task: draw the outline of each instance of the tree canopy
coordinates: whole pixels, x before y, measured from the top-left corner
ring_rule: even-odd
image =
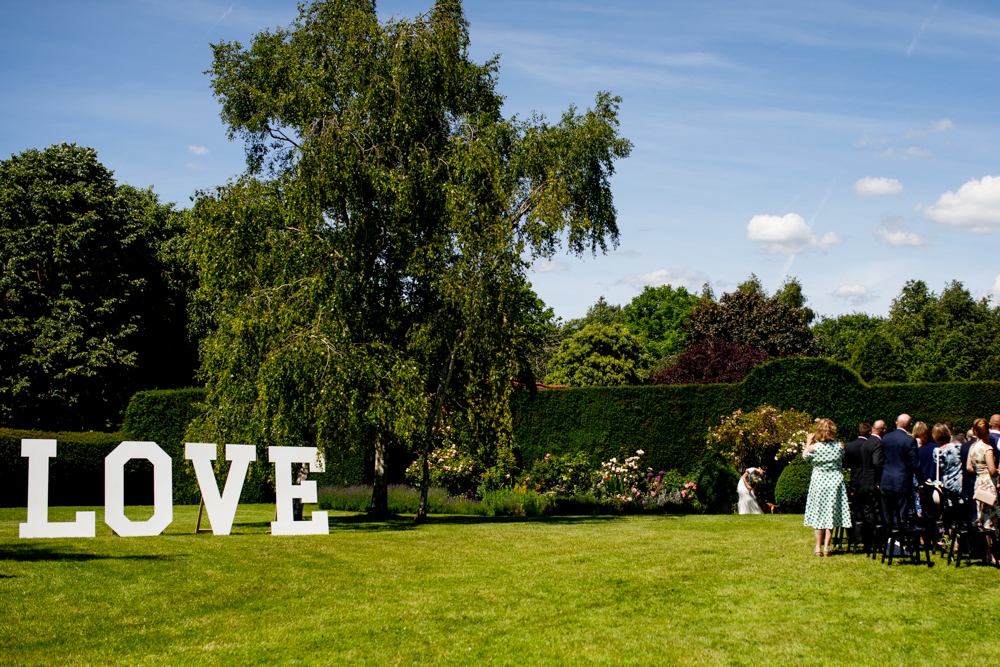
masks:
[[[658,287],[645,286],[642,293],[633,298],[623,309],[624,320],[632,331],[645,339],[651,355],[657,359],[679,354],[684,350],[686,342],[685,324],[699,301],[697,296],[691,294],[683,287],[673,288],[669,284]]]
[[[128,398],[138,389],[179,387],[192,383],[197,357],[188,336],[187,295],[192,279],[183,251],[183,215],[160,201],[152,191],[116,184],[112,172],[99,163],[96,150],[63,143],[43,150],[28,150],[0,163],[0,423],[11,426],[74,429],[116,428]]]
[[[959,281],[949,282],[940,294],[933,293],[923,281],[909,280],[893,301],[887,319],[857,313],[823,320],[814,327],[817,343],[823,353],[852,366],[867,382],[920,381],[951,381],[1000,379],[1000,307],[992,306],[987,298],[976,300]]]
[[[441,0],[418,18],[380,22],[369,0],[333,0],[305,4],[289,28],[257,33],[248,49],[236,42],[215,44],[211,81],[231,136],[245,141],[248,172],[239,182],[203,196],[195,208],[194,236],[204,301],[210,305],[215,329],[206,341],[203,374],[209,388],[209,427],[232,437],[259,437],[264,441],[318,445],[335,457],[338,449],[375,444],[374,512],[384,510],[384,458],[388,443],[414,445],[425,457],[445,430],[494,461],[510,442],[509,393],[544,329],[545,311],[527,292],[525,257],[551,256],[564,239],[571,253],[602,252],[619,237],[609,182],[615,160],[628,156],[632,144],[617,135],[617,98],[603,92],[585,113],[571,107],[555,124],[538,115],[526,120],[502,117],[495,59],[479,65],[468,56],[468,27],[459,1]]]
[[[563,341],[558,352],[554,355],[549,365],[549,374],[545,381],[551,384],[562,384],[575,387],[632,385],[643,383],[648,373],[649,357],[642,339],[630,332],[628,328],[620,324],[591,324]]]

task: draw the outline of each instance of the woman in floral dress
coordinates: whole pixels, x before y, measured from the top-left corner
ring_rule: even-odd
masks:
[[[987,530],[996,531],[1000,526],[1000,508],[997,501],[997,485],[996,480],[997,470],[992,447],[990,443],[988,426],[985,420],[980,418],[974,421],[973,430],[978,440],[970,447],[967,464],[967,470],[976,474],[975,490],[978,515],[976,522],[979,526]],[[993,503],[986,502],[983,497],[993,496]]]
[[[851,528],[851,518],[841,464],[844,454],[843,444],[836,440],[836,425],[830,419],[819,419],[814,433],[809,435],[803,457],[812,461],[813,465],[805,512],[804,525],[814,527],[816,542],[814,554],[828,556],[833,527]]]

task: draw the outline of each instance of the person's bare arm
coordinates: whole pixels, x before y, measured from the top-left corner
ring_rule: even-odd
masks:
[[[989,474],[992,477],[996,475],[997,469],[992,448],[988,448],[985,454],[986,462]]]
[[[807,435],[806,445],[805,450],[811,453],[815,451],[815,445],[813,441],[814,439],[814,435],[815,434],[811,433]]]

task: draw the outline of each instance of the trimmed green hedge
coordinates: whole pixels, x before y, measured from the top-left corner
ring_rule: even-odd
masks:
[[[191,464],[184,458],[184,436],[189,423],[202,412],[198,406],[206,398],[206,390],[201,388],[140,391],[132,397],[125,411],[122,429],[131,440],[156,442],[173,460],[173,499],[175,504],[197,504],[201,498]]]
[[[129,439],[122,433],[84,432],[47,432],[7,429],[0,429],[0,507],[25,507],[27,499],[28,459],[21,456],[21,439],[57,439],[56,457],[49,460],[49,505],[69,505],[100,506],[104,504],[104,458],[123,441]],[[152,466],[147,462],[132,461],[126,467],[126,504],[152,504]]]
[[[829,359],[796,358],[777,360],[758,366],[741,384],[596,388],[518,392],[514,398],[515,436],[525,461],[543,457],[546,453],[563,454],[583,451],[602,461],[641,449],[646,452],[645,464],[657,470],[696,471],[702,463],[707,429],[738,408],[751,409],[765,402],[781,410],[792,408],[806,411],[815,417],[831,417],[838,425],[838,436],[846,441],[853,438],[859,423],[883,419],[891,425],[898,414],[906,411],[915,419],[931,423],[952,420],[958,428],[969,428],[974,418],[1000,412],[1000,382],[922,383],[867,386],[852,369]]]

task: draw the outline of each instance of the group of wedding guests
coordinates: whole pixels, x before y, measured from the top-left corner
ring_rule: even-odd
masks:
[[[864,522],[873,522],[871,514],[878,503],[889,523],[900,524],[911,513],[931,515],[936,509],[921,507],[921,489],[930,485],[949,490],[960,497],[969,509],[972,522],[988,532],[1000,532],[1000,505],[997,501],[997,463],[1000,458],[1000,414],[993,415],[989,421],[977,419],[967,433],[954,433],[950,422],[936,424],[932,427],[922,422],[913,423],[910,415],[902,414],[897,418],[894,430],[888,432],[884,420],[859,424],[857,438],[844,444],[837,440],[837,426],[829,419],[817,419],[815,431],[808,437],[803,456],[813,463],[804,524],[815,529],[817,556],[828,556],[833,528],[852,528],[851,506]],[[850,486],[844,484],[843,469],[849,470]]]
[[[889,432],[883,420],[859,424],[857,438],[843,445],[837,438],[837,426],[830,419],[818,419],[813,433],[808,436],[802,456],[813,463],[803,525],[814,528],[816,541],[814,553],[818,556],[829,555],[833,528],[854,528],[857,519],[861,524],[874,525],[876,511],[880,510],[888,523],[900,526],[910,514],[934,516],[938,508],[921,506],[921,489],[932,488],[949,491],[969,512],[969,519],[988,534],[1000,534],[1000,504],[997,491],[998,467],[1000,460],[1000,414],[994,414],[989,421],[977,418],[967,433],[954,432],[951,422],[938,423],[932,427],[922,422],[913,423],[910,415],[902,414],[896,420],[895,429]],[[764,471],[749,467],[739,479],[739,514],[762,514],[753,491]],[[849,470],[849,486],[844,483],[843,469]]]

